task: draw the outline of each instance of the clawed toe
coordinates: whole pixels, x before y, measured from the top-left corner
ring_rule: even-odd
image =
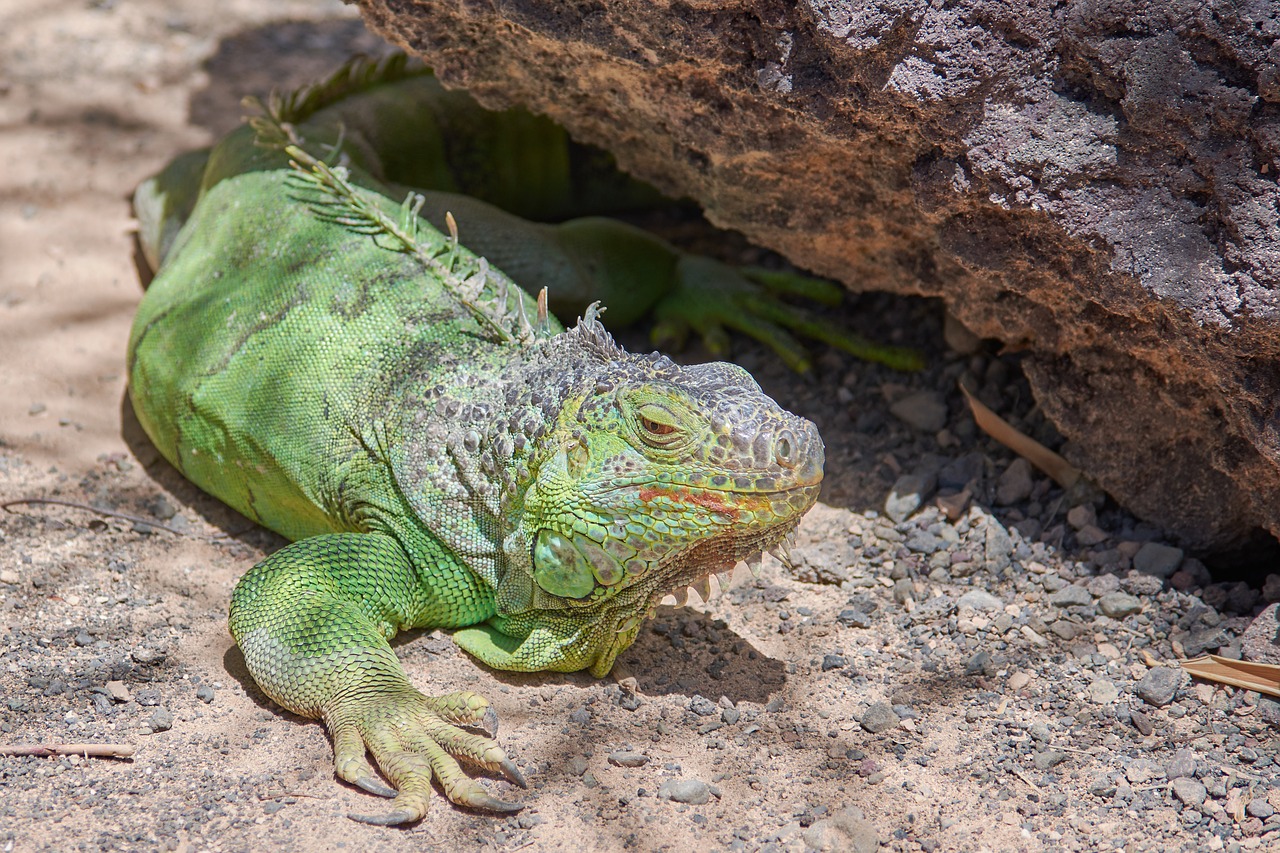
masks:
[[[528,789],[528,784],[522,773],[510,759],[504,756],[499,765],[502,772],[505,778],[522,788]]]
[[[524,803],[514,803],[498,799],[488,795],[473,798],[467,801],[466,805],[473,808],[483,809],[500,813],[514,813],[524,809]]]
[[[350,820],[366,824],[380,826],[395,826],[414,822],[422,817],[410,810],[401,809],[382,815],[362,815],[351,813],[347,815]]]
[[[372,777],[368,776],[355,780],[354,784],[366,791],[373,794],[387,798],[394,798],[398,795],[396,790],[384,784]]]

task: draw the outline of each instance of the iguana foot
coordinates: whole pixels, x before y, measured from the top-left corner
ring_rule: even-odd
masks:
[[[348,815],[352,820],[377,825],[397,825],[421,820],[429,806],[432,778],[438,780],[448,799],[458,805],[503,813],[519,811],[524,805],[495,798],[479,782],[465,775],[458,760],[498,773],[521,787],[528,787],[521,773],[494,738],[498,720],[487,699],[468,691],[430,698],[409,687],[394,687],[387,690],[336,700],[324,717],[334,740],[335,772],[341,778],[369,792],[394,799],[389,812],[381,815]],[[366,758],[367,749],[394,789],[383,784]],[[470,733],[459,726],[481,729],[486,735]]]
[[[900,370],[918,370],[924,366],[920,353],[908,348],[878,344],[805,310],[780,301],[780,296],[794,296],[828,305],[838,305],[844,294],[839,285],[799,274],[752,268],[738,269],[706,257],[685,254],[678,262],[675,288],[655,306],[654,344],[681,346],[691,329],[699,334],[714,357],[726,358],[730,346],[726,326],[747,335],[770,347],[791,369],[803,373],[812,368],[811,356],[795,335],[823,342],[863,359]]]

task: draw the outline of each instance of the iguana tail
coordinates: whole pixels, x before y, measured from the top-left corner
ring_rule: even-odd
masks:
[[[431,69],[417,62],[411,63],[405,54],[397,52],[381,58],[359,55],[350,58],[329,76],[289,92],[273,91],[264,103],[255,97],[245,97],[244,105],[260,109],[266,122],[254,116],[248,120],[264,143],[278,145],[280,140],[269,138],[275,135],[274,125],[286,123],[297,124],[305,121],[319,111],[354,95],[381,85],[417,76],[431,76]]]
[[[406,55],[398,53],[381,58],[354,56],[328,77],[287,92],[272,91],[264,103],[246,97],[246,106],[256,107],[262,114],[249,120],[261,140],[263,132],[276,133],[282,123],[302,123],[319,111],[356,94],[384,84],[416,76],[430,76],[430,70],[419,63],[411,63]],[[133,195],[133,208],[138,221],[138,237],[143,256],[152,273],[158,271],[178,232],[189,216],[199,196],[211,150],[206,148],[179,156],[159,174],[141,184]]]

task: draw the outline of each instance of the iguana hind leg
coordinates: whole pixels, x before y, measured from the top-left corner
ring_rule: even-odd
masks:
[[[471,590],[423,586],[403,550],[392,537],[378,534],[347,533],[312,537],[295,542],[258,564],[241,579],[233,595],[229,624],[254,679],[272,699],[298,715],[323,719],[334,740],[336,772],[340,777],[372,793],[395,795],[389,814],[373,817],[351,816],[366,823],[397,824],[419,820],[427,811],[432,778],[438,780],[451,802],[496,811],[517,811],[521,806],[493,798],[480,783],[462,773],[458,760],[501,774],[523,787],[522,775],[491,735],[496,732],[496,717],[487,700],[469,691],[431,698],[413,688],[388,643],[390,637],[436,607],[467,600]],[[367,749],[396,790],[381,785],[365,755]],[[488,735],[470,733],[459,726],[485,729]]]

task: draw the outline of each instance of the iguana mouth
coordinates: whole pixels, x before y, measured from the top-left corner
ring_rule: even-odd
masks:
[[[684,489],[663,484],[629,488],[644,510],[642,514],[625,514],[609,523],[583,523],[578,517],[561,529],[543,527],[535,535],[532,548],[533,580],[544,593],[584,603],[617,597],[624,589],[639,584],[651,590],[675,589],[705,581],[710,574],[730,572],[738,561],[751,560],[782,542],[818,497],[818,483],[786,490],[746,494]]]
[[[790,549],[795,540],[795,530],[799,522],[798,517],[748,536],[719,537],[696,543],[676,555],[659,570],[659,574],[667,577],[667,582],[659,587],[659,600],[667,594],[676,595],[678,605],[684,606],[688,589],[695,589],[705,602],[710,596],[710,577],[714,574],[721,589],[727,589],[733,572],[739,562],[744,562],[754,575],[758,576],[764,553],[769,553],[785,565],[791,565]]]

